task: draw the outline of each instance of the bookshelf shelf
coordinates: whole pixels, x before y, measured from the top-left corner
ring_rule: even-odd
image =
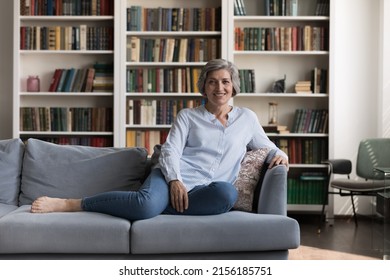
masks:
[[[83,97],[102,96],[106,96],[110,97],[114,96],[112,92],[87,92],[89,93],[81,92],[20,92],[20,96],[28,97],[39,96],[61,97],[73,97],[71,98],[78,97]]]
[[[257,22],[261,21],[270,22],[314,22],[329,21],[329,17],[327,16],[234,16],[233,19],[237,22],[250,22],[254,21]]]
[[[285,98],[289,97],[292,98],[325,98],[329,97],[329,95],[324,93],[314,93],[316,94],[308,93],[241,93],[234,97],[235,99],[246,98],[260,97]]]
[[[183,66],[187,67],[196,66],[200,67],[204,66],[206,62],[126,62],[125,64],[126,66],[139,67],[146,67],[150,66],[159,67],[176,67]]]
[[[30,21],[43,22],[41,21],[49,22],[68,21],[72,22],[77,21],[94,21],[92,22],[101,21],[110,21],[114,20],[114,16],[74,16],[71,15],[67,16],[21,16],[19,17],[21,22]]]
[[[76,54],[83,55],[111,55],[115,52],[112,50],[19,50],[20,54],[27,55],[34,55],[38,54],[49,55],[57,55],[61,54],[66,55],[78,55]]]
[[[97,132],[77,131],[22,131],[19,133],[23,136],[113,136],[113,132]]]
[[[286,134],[280,133],[282,134],[274,133],[267,133],[267,136],[274,138],[274,137],[283,138],[295,138],[299,137],[312,138],[316,138],[323,137],[327,138],[328,136],[328,134],[322,133],[284,133]]]
[[[152,97],[159,98],[176,97],[180,98],[184,97],[199,98],[203,98],[203,96],[199,93],[126,93],[126,96],[130,97],[139,98]]]
[[[245,56],[250,55],[254,55],[261,56],[259,55],[268,56],[298,56],[328,56],[330,52],[326,51],[233,51],[234,56],[235,55],[240,55]]]
[[[126,34],[128,36],[132,36],[147,37],[151,36],[160,37],[168,36],[169,37],[183,37],[194,36],[199,37],[218,36],[222,35],[220,31],[127,31]]]

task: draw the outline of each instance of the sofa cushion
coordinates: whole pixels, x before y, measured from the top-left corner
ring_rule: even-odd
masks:
[[[285,216],[265,214],[258,214],[239,211],[232,211],[218,215],[195,216],[177,215],[162,215],[149,219],[135,221],[131,227],[131,253],[136,254],[181,253],[222,252],[255,251],[285,250],[299,247],[300,240],[299,226],[296,220]]]
[[[83,253],[87,254],[92,253],[108,254],[112,253],[125,254],[129,253],[129,232],[131,225],[127,220],[99,213],[85,212],[58,213],[35,214],[30,212],[30,206],[24,205],[0,219],[0,253]]]
[[[254,196],[256,188],[258,185],[262,169],[265,162],[270,151],[270,148],[261,148],[249,151],[245,155],[241,163],[241,167],[238,175],[234,185],[236,188],[238,193],[238,197],[236,202],[234,206],[234,209],[251,212],[254,207]]]
[[[13,211],[17,209],[18,207],[19,206],[12,205],[1,203],[0,204],[0,218]]]
[[[19,139],[10,139],[8,140],[1,140],[0,143],[0,203],[12,205],[18,205],[18,198],[20,189],[22,162],[24,150],[24,146],[23,142]]]
[[[143,148],[102,148],[72,145],[68,146],[55,144],[35,139],[29,139],[26,145],[26,149],[23,164],[20,201],[21,205],[31,204],[37,197],[46,196],[65,198],[80,198],[107,191],[120,190],[126,191],[136,189],[140,186],[140,181],[144,176],[147,159],[147,151]]]

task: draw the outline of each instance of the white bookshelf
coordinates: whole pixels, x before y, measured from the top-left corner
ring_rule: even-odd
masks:
[[[13,132],[13,137],[18,137],[25,139],[32,137],[45,139],[72,138],[81,138],[102,137],[115,146],[119,146],[118,130],[119,124],[119,115],[115,115],[115,108],[119,108],[119,77],[118,72],[119,58],[119,36],[114,36],[113,40],[114,50],[66,50],[62,49],[52,50],[47,50],[32,48],[27,50],[21,48],[21,27],[36,26],[42,27],[57,26],[65,27],[85,25],[89,27],[112,27],[115,35],[119,33],[119,8],[118,1],[114,1],[113,15],[90,16],[70,15],[65,16],[59,15],[20,15],[20,5],[23,0],[14,1],[14,67]],[[33,131],[22,128],[22,121],[20,115],[20,109],[26,107],[85,107],[90,108],[103,107],[112,108],[112,128],[108,131],[95,131],[91,130],[81,131]],[[91,67],[97,62],[114,63],[114,90],[107,92],[49,92],[49,87],[56,68],[68,69],[73,68],[77,69]],[[40,77],[40,92],[27,92],[27,78],[31,75]]]
[[[286,125],[291,132],[294,122],[295,110],[303,108],[314,109],[324,109],[329,110],[329,96],[332,94],[329,89],[329,79],[326,92],[312,93],[295,93],[295,85],[296,81],[311,80],[310,71],[316,67],[328,69],[328,78],[331,70],[329,46],[325,49],[305,50],[236,50],[234,29],[239,28],[243,29],[252,27],[261,28],[277,28],[299,26],[318,26],[328,28],[327,37],[330,33],[330,15],[315,15],[317,0],[299,0],[297,14],[293,16],[287,15],[267,15],[265,8],[265,0],[241,0],[247,11],[246,15],[234,15],[234,0],[228,2],[229,16],[228,26],[230,36],[228,40],[228,53],[227,58],[235,63],[239,69],[254,69],[256,89],[253,93],[243,92],[234,98],[234,105],[250,108],[257,113],[261,125],[268,125],[269,103],[275,101],[278,105],[278,125]],[[329,135],[333,132],[328,130],[324,133],[293,133],[285,134],[269,133],[268,136],[275,141],[289,141],[289,146],[294,139],[300,139],[300,141],[315,141],[319,139],[326,141],[329,149]],[[290,159],[289,179],[298,176],[303,172],[320,171],[326,172],[326,165],[319,162],[311,163],[295,162]],[[289,205],[288,210],[294,212],[321,212],[321,205],[299,202]],[[286,89],[284,93],[271,93],[272,84],[277,80],[283,79],[286,74]],[[329,201],[329,205],[333,202]]]
[[[134,37],[142,39],[164,39],[168,38],[183,39],[199,38],[208,39],[214,38],[221,42],[219,51],[221,57],[226,57],[226,40],[228,31],[226,27],[226,18],[227,16],[226,1],[218,0],[185,1],[179,0],[172,0],[164,1],[150,0],[144,1],[140,0],[134,1],[121,1],[121,47],[120,51],[123,55],[121,61],[120,71],[121,79],[120,87],[121,97],[121,107],[120,115],[121,123],[120,134],[120,146],[126,146],[130,145],[128,139],[128,131],[135,131],[141,132],[150,131],[167,132],[171,126],[170,124],[142,124],[129,122],[129,103],[136,100],[157,101],[165,100],[174,101],[201,100],[202,96],[197,91],[173,92],[164,91],[160,92],[136,91],[130,90],[127,86],[127,71],[130,69],[152,69],[201,68],[208,61],[194,61],[188,60],[184,62],[158,61],[130,61],[126,59],[127,49],[130,38]],[[161,7],[162,9],[177,8],[221,8],[221,30],[199,31],[195,30],[171,31],[164,30],[160,31],[147,31],[144,29],[137,31],[127,29],[127,9],[133,6],[139,6],[143,8],[154,9]]]

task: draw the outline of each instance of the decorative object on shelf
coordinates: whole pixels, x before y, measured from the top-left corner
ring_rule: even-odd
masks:
[[[277,118],[278,118],[278,114],[277,109],[278,103],[274,102],[269,102],[269,120],[268,124],[271,125],[276,125],[278,121]]]
[[[285,93],[285,89],[286,75],[284,75],[284,79],[281,79],[274,82],[271,90],[271,93]]]
[[[30,92],[39,92],[40,90],[40,81],[39,76],[29,76],[27,80],[27,91]]]

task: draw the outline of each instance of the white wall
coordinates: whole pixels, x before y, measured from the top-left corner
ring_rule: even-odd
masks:
[[[390,50],[390,0],[381,0],[380,15],[381,31],[380,29],[379,67],[380,68],[379,83],[380,88],[379,91],[381,93],[378,105],[378,108],[380,108],[378,116],[379,130],[381,136],[386,137],[390,137]]]
[[[0,10],[0,77],[0,139],[7,139],[12,137],[12,97],[13,83],[12,84],[13,63],[13,1],[7,0],[2,2],[2,7]]]
[[[333,103],[331,115],[334,134],[332,136],[333,147],[331,153],[331,157],[352,159],[355,164],[359,141],[364,138],[381,136],[378,120],[378,105],[381,99],[381,88],[379,84],[379,57],[380,21],[379,17],[381,0],[338,0],[333,2],[334,37],[332,42],[333,52],[332,63],[334,63],[333,90],[331,101]],[[343,198],[335,195],[335,202],[334,215],[342,215],[352,213],[350,198]],[[370,202],[372,199],[368,197],[356,197],[357,213],[368,214],[373,213],[373,208]]]

